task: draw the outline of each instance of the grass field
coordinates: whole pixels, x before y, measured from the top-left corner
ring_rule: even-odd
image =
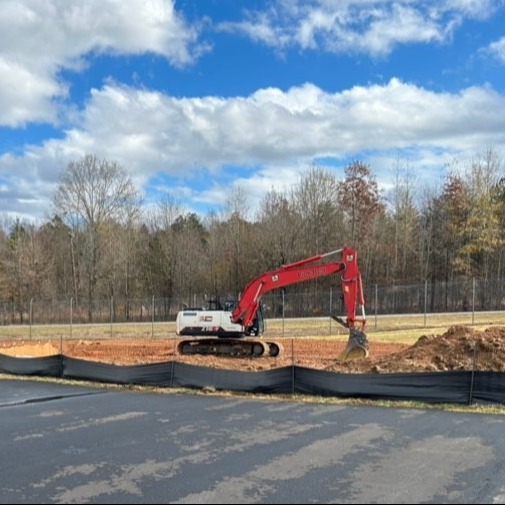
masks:
[[[418,315],[392,315],[372,317],[368,318],[366,332],[370,341],[390,343],[414,344],[422,335],[442,334],[453,325],[467,325],[479,330],[492,326],[505,326],[505,312],[478,312],[474,313],[461,313]],[[118,323],[66,325],[14,325],[0,326],[0,339],[61,339],[69,338],[90,339],[117,338],[144,338],[167,339],[176,337],[175,322],[161,323]],[[348,336],[348,330],[329,318],[298,318],[294,319],[267,319],[265,335],[278,338],[305,337],[331,338],[346,340]]]
[[[367,320],[366,332],[370,340],[387,343],[414,344],[422,335],[435,334],[441,334],[447,331],[451,326],[460,325],[470,326],[478,330],[482,330],[490,326],[505,326],[505,312],[482,312],[473,314],[469,313],[456,313],[425,315],[392,315],[373,317]],[[309,319],[275,320],[267,321],[267,331],[273,331],[277,335],[284,333],[285,337],[296,336],[303,332],[308,336],[322,336],[347,338],[348,330],[329,318],[321,318],[317,319]]]

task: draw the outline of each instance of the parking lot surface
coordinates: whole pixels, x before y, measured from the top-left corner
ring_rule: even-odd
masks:
[[[0,503],[373,503],[505,503],[505,416],[417,409],[335,405],[200,394],[163,394],[117,388],[113,390],[33,380],[0,380]]]

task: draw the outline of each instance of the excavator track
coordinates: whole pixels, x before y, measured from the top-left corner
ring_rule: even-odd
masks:
[[[197,338],[199,339],[185,340],[181,341],[177,346],[177,352],[181,355],[198,355],[211,356],[234,357],[278,357],[282,352],[282,346],[274,342],[267,342],[258,340],[223,338]]]

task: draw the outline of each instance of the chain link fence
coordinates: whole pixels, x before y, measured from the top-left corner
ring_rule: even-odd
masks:
[[[189,306],[206,307],[209,295],[195,293],[185,297],[171,298],[158,298],[153,296],[146,298],[127,299],[123,297],[111,297],[107,299],[96,299],[89,303],[85,299],[49,300],[39,299],[35,297],[20,301],[0,301],[0,325],[39,324],[67,324],[139,322],[161,322],[174,321],[178,311]],[[446,283],[429,283],[399,286],[370,286],[365,291],[365,311],[369,320],[379,315],[398,314],[417,314],[424,315],[451,312],[464,312],[499,311],[505,309],[505,279],[491,280],[466,279],[461,281]],[[339,288],[302,290],[298,287],[282,289],[265,294],[262,298],[263,309],[265,318],[274,318],[326,317],[333,314],[345,315]],[[222,300],[232,299],[231,296]]]

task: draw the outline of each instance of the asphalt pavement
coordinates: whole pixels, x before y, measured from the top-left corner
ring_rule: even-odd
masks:
[[[118,388],[113,390],[33,380],[3,379],[0,383],[0,503],[101,503],[188,503],[391,503],[505,503],[505,415],[448,412],[441,410],[335,405],[196,394],[164,394]]]

